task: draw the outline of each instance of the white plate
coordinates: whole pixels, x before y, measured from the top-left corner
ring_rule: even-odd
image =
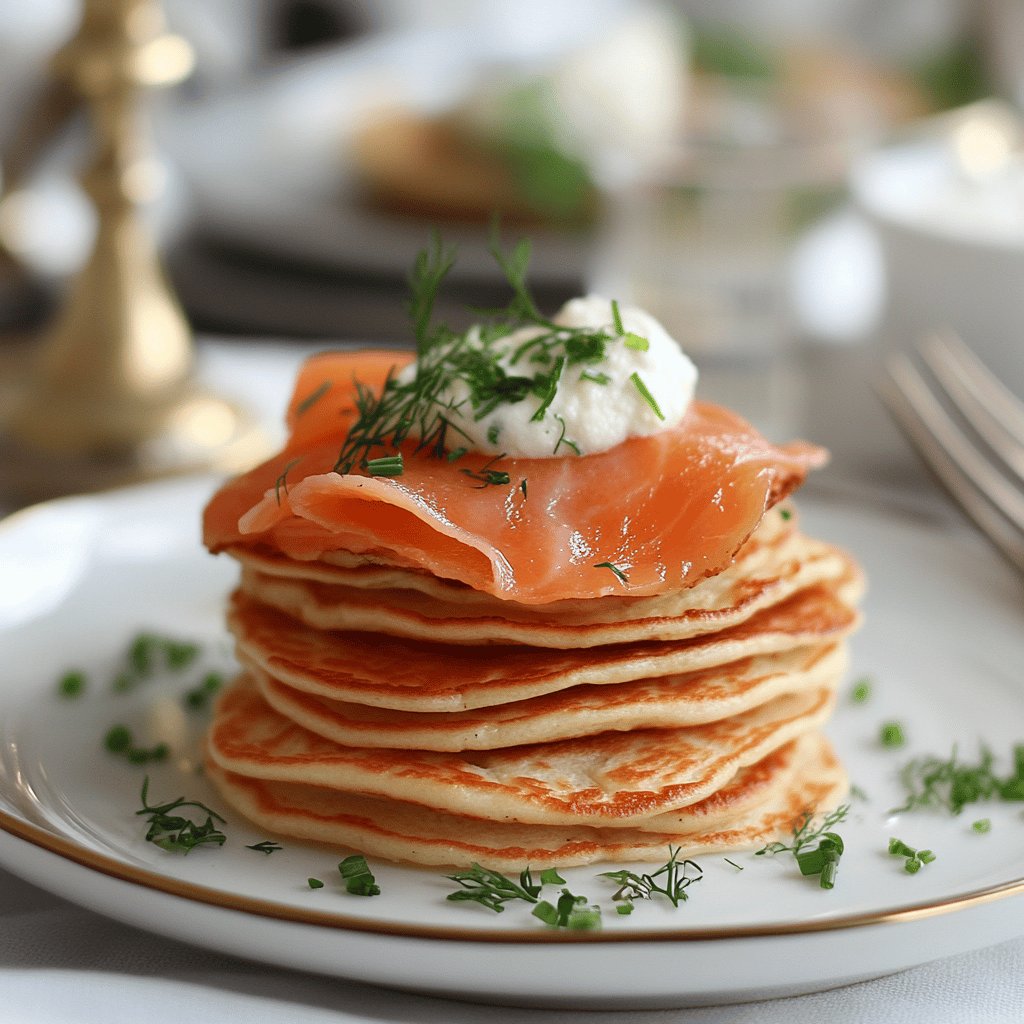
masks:
[[[175,857],[143,841],[138,797],[143,773],[150,771],[153,798],[187,796],[222,805],[203,780],[172,764],[135,768],[102,750],[102,735],[117,721],[141,730],[154,700],[179,697],[201,670],[164,676],[129,695],[113,695],[105,685],[129,636],[144,626],[206,640],[206,664],[228,660],[220,606],[235,573],[229,561],[204,555],[197,541],[199,509],[214,483],[194,479],[57,502],[14,516],[0,531],[0,646],[5,654],[0,713],[0,863],[38,885],[127,923],[197,944],[273,963],[395,987],[500,1003],[623,1008],[724,1002],[821,989],[998,942],[1024,932],[1024,828],[1019,805],[980,806],[955,819],[931,813],[887,815],[901,798],[894,771],[914,753],[947,753],[956,741],[966,755],[983,738],[1004,756],[1024,732],[1024,694],[1018,669],[1024,658],[1020,583],[974,537],[855,508],[803,502],[809,529],[855,550],[869,572],[868,623],[854,643],[856,672],[874,676],[875,694],[864,706],[841,699],[832,732],[854,780],[870,797],[841,829],[847,844],[837,888],[827,892],[797,874],[791,857],[737,856],[740,872],[718,857],[704,859],[705,878],[678,909],[656,903],[641,904],[628,919],[611,911],[611,886],[590,867],[566,872],[570,887],[605,906],[603,932],[566,934],[549,931],[518,904],[498,916],[478,906],[445,902],[452,885],[439,872],[373,864],[384,893],[373,900],[346,895],[337,884],[338,853],[289,841],[269,857],[244,848],[267,837],[229,813],[227,846]],[[936,851],[938,859],[912,877],[885,851],[890,834]],[[85,696],[72,702],[55,696],[55,679],[70,666],[86,669],[93,683]],[[894,717],[905,723],[910,743],[904,751],[883,751],[876,739],[880,724]],[[992,818],[992,833],[978,836],[969,826],[978,817]],[[325,889],[309,890],[308,876],[325,879]]]

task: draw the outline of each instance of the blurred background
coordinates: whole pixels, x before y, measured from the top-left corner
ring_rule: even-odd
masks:
[[[804,433],[833,447],[838,466],[878,487],[914,472],[900,440],[881,415],[871,386],[880,351],[909,344],[931,326],[953,326],[1017,394],[1024,394],[1024,170],[1018,114],[1024,99],[1024,0],[497,0],[163,0],[167,27],[191,47],[192,70],[167,88],[139,90],[150,164],[161,171],[140,208],[217,387],[258,406],[262,379],[252,367],[293,366],[291,356],[336,340],[410,345],[403,304],[406,274],[435,226],[460,252],[441,310],[454,324],[467,322],[465,306],[501,303],[505,291],[486,247],[488,224],[498,211],[505,237],[533,239],[532,284],[543,309],[590,290],[648,308],[699,363],[704,396],[729,402],[775,437]],[[81,181],[96,144],[95,111],[46,99],[64,48],[82,22],[82,0],[0,4],[0,309],[1,401],[10,409],[97,238],[97,201]]]

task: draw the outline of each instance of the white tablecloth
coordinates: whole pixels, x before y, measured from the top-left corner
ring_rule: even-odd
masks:
[[[555,1024],[592,1024],[595,1013],[491,1008],[376,989],[353,983],[280,970],[200,950],[130,928],[68,903],[0,870],[0,1024],[136,1024],[148,1020],[212,1021],[221,1024],[353,1024]],[[786,1024],[890,1021],[905,1024],[1024,1023],[1024,943],[1023,939],[874,981],[809,996],[727,1007],[607,1013],[598,1017],[602,1024]],[[250,399],[272,419],[280,416],[300,350],[272,346],[207,346],[203,367],[212,384]]]
[[[808,996],[725,1007],[605,1013],[492,1008],[382,990],[349,982],[280,970],[200,950],[110,921],[31,886],[0,869],[0,1020],[7,1024],[140,1024],[145,1021],[201,1021],[222,1024],[540,1024],[663,1024],[821,1024],[827,1022],[898,1022],[902,1024],[1019,1024],[1024,1018],[1024,939],[936,963],[879,980]]]

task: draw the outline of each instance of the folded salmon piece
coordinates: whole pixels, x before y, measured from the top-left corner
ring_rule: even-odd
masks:
[[[397,477],[373,477],[358,471],[343,475],[332,471],[355,414],[356,384],[380,391],[390,370],[398,370],[411,359],[406,353],[370,351],[322,354],[307,362],[299,376],[287,416],[291,433],[284,451],[250,472],[222,486],[204,514],[204,541],[213,552],[238,546],[277,550],[294,559],[315,560],[330,552],[346,551],[457,581],[500,598],[529,604],[612,595],[648,596],[686,588],[725,569],[768,509],[800,485],[809,470],[825,463],[826,452],[803,441],[776,447],[730,410],[695,401],[679,425],[596,454],[538,459],[503,458],[494,466],[508,473],[509,484],[483,485],[466,471],[479,473],[491,457],[470,453],[453,462],[403,446],[404,471]]]

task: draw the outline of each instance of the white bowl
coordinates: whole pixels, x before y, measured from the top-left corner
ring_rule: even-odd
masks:
[[[916,141],[876,152],[861,160],[852,173],[852,189],[857,203],[878,230],[884,256],[887,294],[882,332],[886,342],[905,348],[932,328],[949,327],[956,331],[1012,390],[1024,397],[1024,169],[975,181],[965,178],[950,139]]]

